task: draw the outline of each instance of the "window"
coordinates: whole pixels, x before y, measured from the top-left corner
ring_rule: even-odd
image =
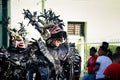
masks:
[[[68,30],[68,35],[77,35],[84,36],[84,23],[86,22],[68,22],[68,28],[67,32]]]

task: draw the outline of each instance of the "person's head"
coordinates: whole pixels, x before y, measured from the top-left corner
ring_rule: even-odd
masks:
[[[113,63],[120,63],[120,54],[116,54],[116,53],[112,55],[112,59]]]
[[[117,47],[116,48],[115,53],[120,54],[120,46],[119,46]]]
[[[90,50],[90,56],[94,56],[96,54],[97,50],[95,47],[91,47]]]
[[[66,32],[61,29],[58,25],[54,25],[53,27],[49,29],[51,35],[46,41],[48,42],[46,43],[54,46],[57,47],[63,42],[64,42],[64,41],[67,37],[67,36]]]
[[[107,48],[109,47],[109,43],[104,41],[103,41],[101,46],[103,46]]]
[[[25,48],[25,44],[24,40],[20,40],[16,41],[17,48]]]
[[[10,39],[9,40],[9,47],[14,48],[25,48],[25,43],[23,37],[20,35],[19,34],[17,30],[16,31],[12,30],[9,32]]]
[[[104,55],[108,54],[107,53],[107,48],[104,46],[100,46],[98,52],[99,56]]]
[[[50,43],[56,47],[58,47],[63,41],[63,39],[61,38],[55,38],[51,40],[53,41]]]
[[[25,41],[24,43],[23,37],[19,36],[21,35],[16,35],[14,40],[13,41],[14,44],[15,42],[15,46],[13,47],[18,48],[25,48]]]

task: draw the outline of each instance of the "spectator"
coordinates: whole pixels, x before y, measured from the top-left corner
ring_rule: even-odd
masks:
[[[103,46],[107,48],[109,47],[109,43],[104,41],[102,42],[102,46]]]
[[[112,58],[112,52],[109,48],[109,43],[104,41],[104,43],[103,41],[101,46],[103,46],[107,48],[107,55],[111,60]]]
[[[99,56],[96,61],[96,64],[94,69],[96,72],[96,80],[104,80],[104,73],[103,75],[105,68],[106,70],[106,67],[112,63],[111,59],[107,56],[106,57],[107,53],[107,48],[103,46],[100,46],[99,50],[98,51]]]
[[[96,52],[98,51],[94,48],[96,47],[91,47],[90,49],[90,53],[89,53],[91,57],[89,58],[87,64],[88,74],[87,74],[81,79],[84,80],[95,80],[95,71],[93,69],[95,66],[97,57]]]
[[[116,48],[115,53],[120,54],[120,46],[119,46],[117,47]]]
[[[106,68],[104,72],[105,78],[105,80],[120,80],[120,74],[119,76],[120,72],[120,63],[119,65],[120,61],[120,54],[113,54],[112,59],[113,63]]]

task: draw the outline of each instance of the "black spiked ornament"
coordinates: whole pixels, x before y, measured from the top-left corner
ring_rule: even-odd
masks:
[[[35,13],[34,11],[33,15],[29,10],[22,9],[24,10],[24,14],[23,12],[24,16],[24,18],[28,18],[29,19],[29,23],[31,23],[34,27],[35,25],[35,29],[37,29],[40,33],[41,35],[44,39],[45,40],[50,37],[51,33],[50,35],[49,29],[55,27],[55,25],[58,25],[62,30],[64,25],[65,26],[63,22],[63,20],[59,19],[60,15],[56,15],[52,10],[53,9],[48,10],[48,12],[45,8],[44,11],[44,12],[39,14],[38,16],[36,11]]]

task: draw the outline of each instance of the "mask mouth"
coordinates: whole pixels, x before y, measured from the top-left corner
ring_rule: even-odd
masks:
[[[20,48],[25,48],[25,46],[24,41],[18,41],[17,43],[17,47]]]

